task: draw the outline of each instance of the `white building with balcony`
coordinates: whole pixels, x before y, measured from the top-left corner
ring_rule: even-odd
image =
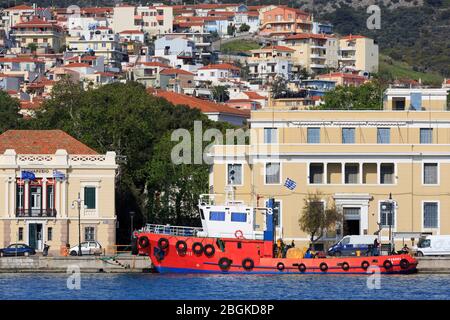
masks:
[[[114,252],[116,223],[115,200],[115,172],[117,167],[114,152],[100,154],[62,131],[58,130],[9,130],[0,135],[0,168],[1,172],[0,193],[4,196],[0,197],[0,245],[4,247],[14,243],[26,243],[38,251],[43,250],[45,244],[50,245],[50,252],[58,256],[62,247],[78,245],[78,222],[81,227],[81,241],[98,241],[107,252]],[[79,196],[81,200],[80,212],[73,203]]]

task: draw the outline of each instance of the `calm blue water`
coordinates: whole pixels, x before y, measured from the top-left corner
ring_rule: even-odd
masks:
[[[123,299],[234,299],[357,299],[450,299],[450,275],[403,275],[381,276],[381,289],[371,290],[367,288],[367,276],[311,275],[262,276],[203,275],[172,275],[150,274],[81,274],[81,290],[67,290],[67,274],[0,274],[0,299],[100,299],[104,300]]]

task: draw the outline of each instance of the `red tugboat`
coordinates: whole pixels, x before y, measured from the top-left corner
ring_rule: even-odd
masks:
[[[238,274],[370,274],[374,272],[374,266],[378,267],[379,272],[385,274],[403,274],[416,272],[417,261],[408,254],[397,255],[319,258],[275,258],[273,253],[274,241],[274,234],[273,211],[274,199],[269,199],[267,208],[255,208],[239,202],[229,202],[222,205],[215,204],[209,195],[201,195],[199,203],[199,209],[203,228],[183,227],[164,225],[148,225],[144,228],[135,232],[137,254],[149,256],[156,271],[162,273],[215,273]],[[258,211],[264,215],[265,225],[265,231],[255,231],[255,217]]]

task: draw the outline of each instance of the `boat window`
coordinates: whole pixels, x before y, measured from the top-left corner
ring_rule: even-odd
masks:
[[[225,212],[214,211],[210,211],[210,215],[209,220],[212,221],[225,221]]]
[[[247,215],[246,213],[236,212],[232,212],[231,215],[231,221],[234,222],[246,222],[247,220]]]
[[[203,209],[200,209],[200,211],[201,219],[204,220],[205,218]]]
[[[430,241],[431,243],[430,239],[421,239],[418,244],[418,247],[421,248],[426,248],[430,247]]]
[[[344,238],[343,238],[341,242],[342,245],[346,245],[350,243],[350,238],[348,237]]]

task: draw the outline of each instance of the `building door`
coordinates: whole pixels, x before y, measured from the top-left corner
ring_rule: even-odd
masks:
[[[28,226],[29,230],[28,237],[28,245],[36,250],[42,250],[43,248],[43,225],[39,223],[30,223]]]
[[[344,221],[343,226],[343,236],[350,235],[360,235],[360,219],[361,213],[360,215],[361,208],[357,207],[352,207],[354,208],[343,208]]]

